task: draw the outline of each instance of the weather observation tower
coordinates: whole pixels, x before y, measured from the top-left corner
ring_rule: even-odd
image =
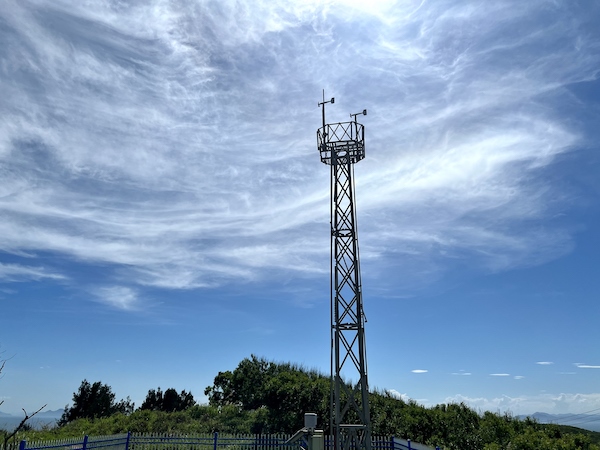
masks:
[[[371,450],[371,428],[369,407],[363,302],[359,258],[354,187],[354,164],[365,158],[364,137],[364,126],[357,122],[357,115],[367,115],[366,110],[350,116],[354,121],[329,124],[325,123],[325,104],[334,102],[334,97],[326,102],[323,92],[323,101],[318,104],[322,109],[322,126],[317,132],[317,140],[321,161],[330,166],[331,204],[331,335],[331,381],[330,420],[336,450],[364,449]]]

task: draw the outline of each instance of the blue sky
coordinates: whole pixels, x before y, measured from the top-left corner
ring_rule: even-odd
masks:
[[[482,411],[578,413],[600,409],[599,291],[600,211],[599,153],[600,93],[600,5],[593,1],[275,1],[129,1],[5,0],[0,17],[0,344],[7,363],[0,385],[3,412],[63,408],[84,378],[110,384],[119,399],[129,395],[139,406],[150,388],[190,389],[198,401],[218,371],[234,369],[240,360],[253,354],[329,372],[329,169],[319,161],[316,141],[322,89],[337,100],[328,110],[328,121],[349,121],[349,114],[366,109],[366,158],[355,167],[370,384],[428,405],[461,400]]]

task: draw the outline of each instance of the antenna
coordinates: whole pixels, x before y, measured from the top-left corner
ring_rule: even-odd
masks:
[[[325,103],[334,103],[334,98],[326,102],[323,90],[323,101],[318,104],[322,109],[322,128],[317,130],[317,143],[321,161],[330,166],[331,194],[331,287],[330,291],[331,313],[331,369],[330,424],[335,450],[371,450],[371,429],[364,326],[366,321],[363,309],[356,217],[354,186],[354,164],[365,158],[364,139],[364,126],[357,122],[357,115],[367,115],[367,110],[349,116],[355,120],[349,122],[325,124]]]
[[[335,98],[332,97],[331,100],[325,101],[325,97],[324,90],[323,88],[323,101],[317,104],[322,107],[322,123],[323,129],[325,126],[325,104],[329,103],[334,104],[335,102]]]

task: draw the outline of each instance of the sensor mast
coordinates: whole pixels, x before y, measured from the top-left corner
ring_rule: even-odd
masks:
[[[335,450],[371,450],[371,430],[364,326],[366,321],[363,309],[354,188],[354,164],[365,158],[364,137],[364,126],[356,121],[358,115],[366,115],[368,111],[350,115],[353,121],[329,124],[325,123],[325,104],[334,104],[334,97],[326,102],[323,91],[323,101],[317,104],[322,108],[322,127],[316,133],[321,162],[330,166],[331,200],[331,342],[331,378],[332,382],[330,404],[331,429],[334,437]]]

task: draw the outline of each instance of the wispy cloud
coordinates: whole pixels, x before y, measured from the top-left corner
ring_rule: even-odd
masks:
[[[508,377],[511,375],[507,373],[493,373],[488,375],[491,375],[489,376],[498,377]]]
[[[17,264],[8,264],[0,263],[0,280],[7,282],[12,282],[36,280],[46,279],[59,280],[66,280],[65,276],[43,267],[32,266],[28,266]]]
[[[460,372],[456,372],[452,373],[452,375],[465,376],[471,376],[472,374],[471,372],[467,372],[463,370],[458,371]]]
[[[545,361],[538,361],[540,362],[536,362],[536,364],[541,365],[551,365],[555,364],[553,362]]]
[[[98,301],[118,310],[131,311],[138,310],[140,306],[140,302],[136,290],[128,287],[120,286],[109,286],[107,287],[102,287],[94,289],[95,296]]]
[[[429,371],[425,369],[415,369],[411,371],[412,373],[419,374],[427,373]]]
[[[577,368],[584,369],[600,369],[600,365],[591,365],[579,363],[575,363],[575,365]]]
[[[56,253],[69,261],[113,268],[102,282],[110,286],[125,278],[135,285],[181,289],[218,286],[236,280],[254,280],[286,273],[320,277],[327,270],[328,170],[318,160],[314,136],[320,117],[316,105],[322,87],[338,99],[330,111],[332,121],[345,117],[352,110],[368,107],[368,158],[357,168],[364,254],[382,274],[398,265],[398,253],[412,255],[406,276],[419,283],[419,274],[445,271],[445,262],[459,258],[488,272],[538,264],[566,253],[572,248],[571,231],[550,218],[569,205],[569,194],[556,188],[544,175],[559,156],[573,150],[583,138],[577,128],[554,112],[553,105],[567,84],[597,77],[598,43],[580,32],[568,6],[554,5],[540,21],[535,3],[496,1],[491,10],[464,4],[380,2],[376,8],[355,1],[311,2],[166,2],[153,0],[139,4],[101,2],[85,6],[61,0],[26,2],[8,0],[0,12],[2,48],[0,151],[0,249],[16,254]],[[21,270],[19,277],[61,279],[56,268]],[[131,308],[133,299],[105,303]],[[113,298],[132,299],[132,292]]]

